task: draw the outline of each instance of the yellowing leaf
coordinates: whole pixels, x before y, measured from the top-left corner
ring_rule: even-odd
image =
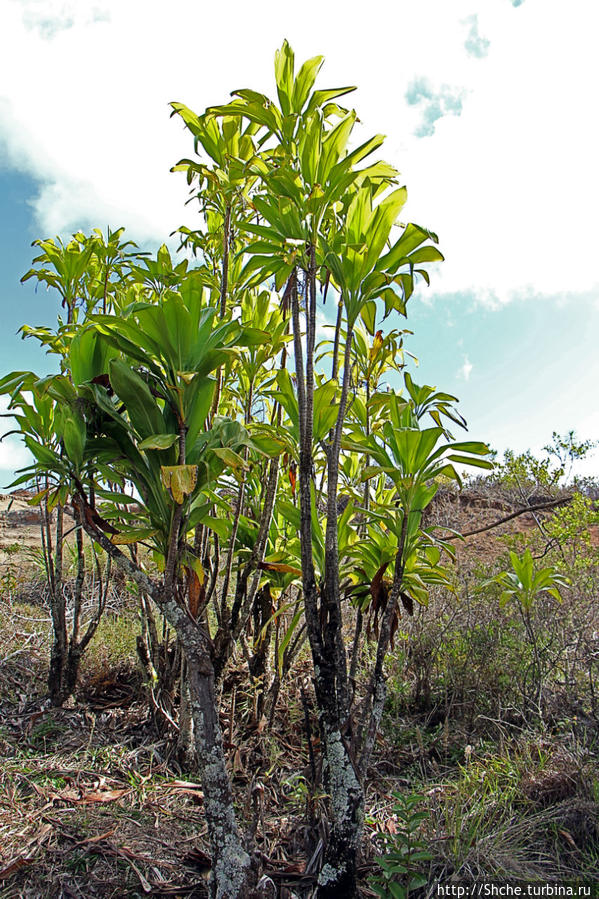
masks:
[[[190,566],[197,576],[202,584],[205,580],[205,573],[204,568],[199,558],[191,556],[189,556],[188,561]]]
[[[157,533],[156,529],[146,528],[142,529],[138,528],[136,529],[128,529],[112,535],[110,539],[113,545],[130,545],[150,537]]]
[[[243,457],[228,447],[217,447],[212,450],[226,465],[234,469],[247,468],[249,467]]]
[[[198,469],[196,465],[179,465],[175,466],[161,466],[161,476],[164,487],[170,490],[173,498],[177,504],[181,504],[186,496],[191,494],[196,486]]]
[[[44,497],[48,495],[50,488],[45,488],[26,500],[27,504],[32,506],[39,505]]]
[[[382,331],[378,330],[375,335],[372,346],[369,352],[370,361],[375,359],[383,344],[383,340]]]
[[[165,559],[163,554],[155,550],[154,549],[152,553],[154,564],[159,572],[163,573],[165,569]]]

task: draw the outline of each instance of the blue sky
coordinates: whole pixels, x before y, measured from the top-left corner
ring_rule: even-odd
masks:
[[[320,52],[327,57],[320,86],[354,83],[360,88],[352,97],[366,135],[378,131],[388,134],[383,156],[399,168],[410,192],[405,218],[436,230],[447,261],[433,274],[432,284],[410,301],[407,348],[420,359],[413,377],[457,395],[471,434],[499,449],[540,450],[554,431],[576,430],[582,438],[599,439],[598,376],[599,275],[596,264],[599,142],[593,116],[599,72],[594,42],[599,16],[594,0],[571,0],[567,7],[556,0],[425,0],[417,5],[401,1],[390,8],[379,0],[302,4],[302,13],[274,2],[228,3],[225,23],[221,7],[180,0],[158,7],[137,1],[0,0],[3,28],[0,37],[0,234],[1,372],[30,367],[44,374],[53,365],[33,343],[15,335],[21,323],[52,323],[59,308],[53,295],[18,282],[34,256],[31,240],[84,229],[126,226],[128,235],[146,248],[154,248],[180,224],[194,224],[183,179],[168,172],[172,164],[192,151],[178,121],[169,119],[167,101],[179,99],[197,110],[225,99],[232,88],[248,86],[272,92],[272,56],[286,35],[300,60]],[[12,439],[0,444],[0,488],[25,457]],[[597,456],[585,467],[588,474],[599,474]]]

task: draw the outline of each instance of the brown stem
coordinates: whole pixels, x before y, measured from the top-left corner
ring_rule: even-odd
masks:
[[[82,596],[85,577],[85,560],[83,540],[83,533],[79,516],[78,509],[74,508],[74,513],[76,525],[77,571],[75,584],[73,610],[73,620],[71,636],[71,644],[74,648],[78,643]]]
[[[225,209],[223,233],[223,250],[222,273],[220,297],[220,313],[222,319],[226,313],[228,286],[229,258],[230,246],[231,204],[227,204]]]
[[[348,394],[350,377],[351,349],[353,333],[352,327],[349,323],[344,355],[342,388],[332,444],[329,447],[327,457],[327,519],[325,539],[325,587],[323,601],[327,619],[324,631],[325,651],[330,660],[334,661],[334,673],[340,717],[346,722],[349,712],[349,695],[347,677],[347,664],[343,633],[339,576],[338,517],[337,509],[340,447]]]
[[[336,320],[334,342],[333,350],[332,379],[334,380],[338,377],[338,363],[341,327],[342,323],[343,305],[343,300],[340,298],[338,305],[337,319]]]
[[[258,534],[249,560],[240,573],[237,582],[235,596],[228,625],[221,625],[215,639],[214,667],[217,683],[221,678],[226,664],[232,653],[235,644],[247,623],[259,585],[261,573],[258,569],[259,564],[263,561],[275,504],[277,488],[279,461],[277,457],[270,461]],[[254,574],[248,591],[248,581],[253,572]]]
[[[377,648],[375,664],[368,687],[363,711],[357,736],[358,750],[358,770],[361,778],[365,777],[372,750],[382,715],[386,694],[386,685],[384,673],[384,661],[390,643],[393,623],[402,586],[405,565],[404,552],[406,542],[409,511],[404,510],[401,533],[395,560],[394,575],[385,610],[382,618]]]
[[[293,271],[291,286],[291,305],[295,363],[298,394],[299,431],[300,437],[299,460],[300,532],[302,580],[306,616],[312,649],[316,661],[324,661],[324,648],[320,631],[317,598],[318,593],[316,584],[312,550],[311,492],[313,417],[313,362],[309,357],[309,343],[307,347],[306,373],[304,377],[303,355],[297,284],[297,273]]]
[[[171,593],[174,585],[178,562],[180,534],[180,530],[182,517],[182,504],[175,502],[170,529],[164,579],[167,593]],[[186,456],[186,430],[184,422],[180,421],[179,426],[178,449],[178,465],[184,465]]]
[[[227,616],[227,602],[230,582],[234,558],[235,547],[239,525],[244,503],[246,482],[246,471],[244,467],[239,486],[237,499],[233,521],[225,570],[221,592],[220,615],[221,620],[225,623]],[[247,459],[247,446],[244,451],[244,459]]]

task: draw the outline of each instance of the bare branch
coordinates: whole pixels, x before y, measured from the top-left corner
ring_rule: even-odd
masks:
[[[574,494],[557,500],[525,507],[491,523],[463,533],[457,534],[453,534],[443,539],[454,540],[464,538],[491,530],[523,514],[543,510],[549,510],[568,503],[572,501]],[[444,527],[441,524],[434,527]]]

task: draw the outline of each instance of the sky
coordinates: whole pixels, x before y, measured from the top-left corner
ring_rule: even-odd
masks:
[[[472,438],[484,440],[497,450],[539,451],[555,431],[575,430],[582,439],[599,439],[598,375],[599,272],[596,264],[599,138],[595,115],[599,65],[596,49],[599,7],[595,0],[429,0],[368,3],[306,0],[300,5],[258,0],[208,4],[185,0],[153,5],[139,0],[0,0],[0,375],[14,369],[53,370],[37,344],[16,335],[21,324],[53,324],[59,307],[53,295],[19,282],[35,255],[32,240],[94,228],[126,226],[127,235],[146,249],[156,249],[178,226],[195,224],[184,178],[168,169],[193,149],[179,119],[170,119],[168,101],[179,100],[198,112],[227,99],[231,90],[246,87],[274,94],[273,55],[286,37],[300,61],[320,53],[326,58],[318,86],[358,85],[349,98],[358,112],[362,137],[385,133],[384,157],[399,169],[410,196],[402,216],[436,232],[446,260],[432,271],[431,287],[422,287],[409,303],[407,348],[419,358],[412,377],[458,396]],[[28,457],[15,438],[0,442],[0,490]],[[584,465],[584,474],[599,475],[599,452]]]

